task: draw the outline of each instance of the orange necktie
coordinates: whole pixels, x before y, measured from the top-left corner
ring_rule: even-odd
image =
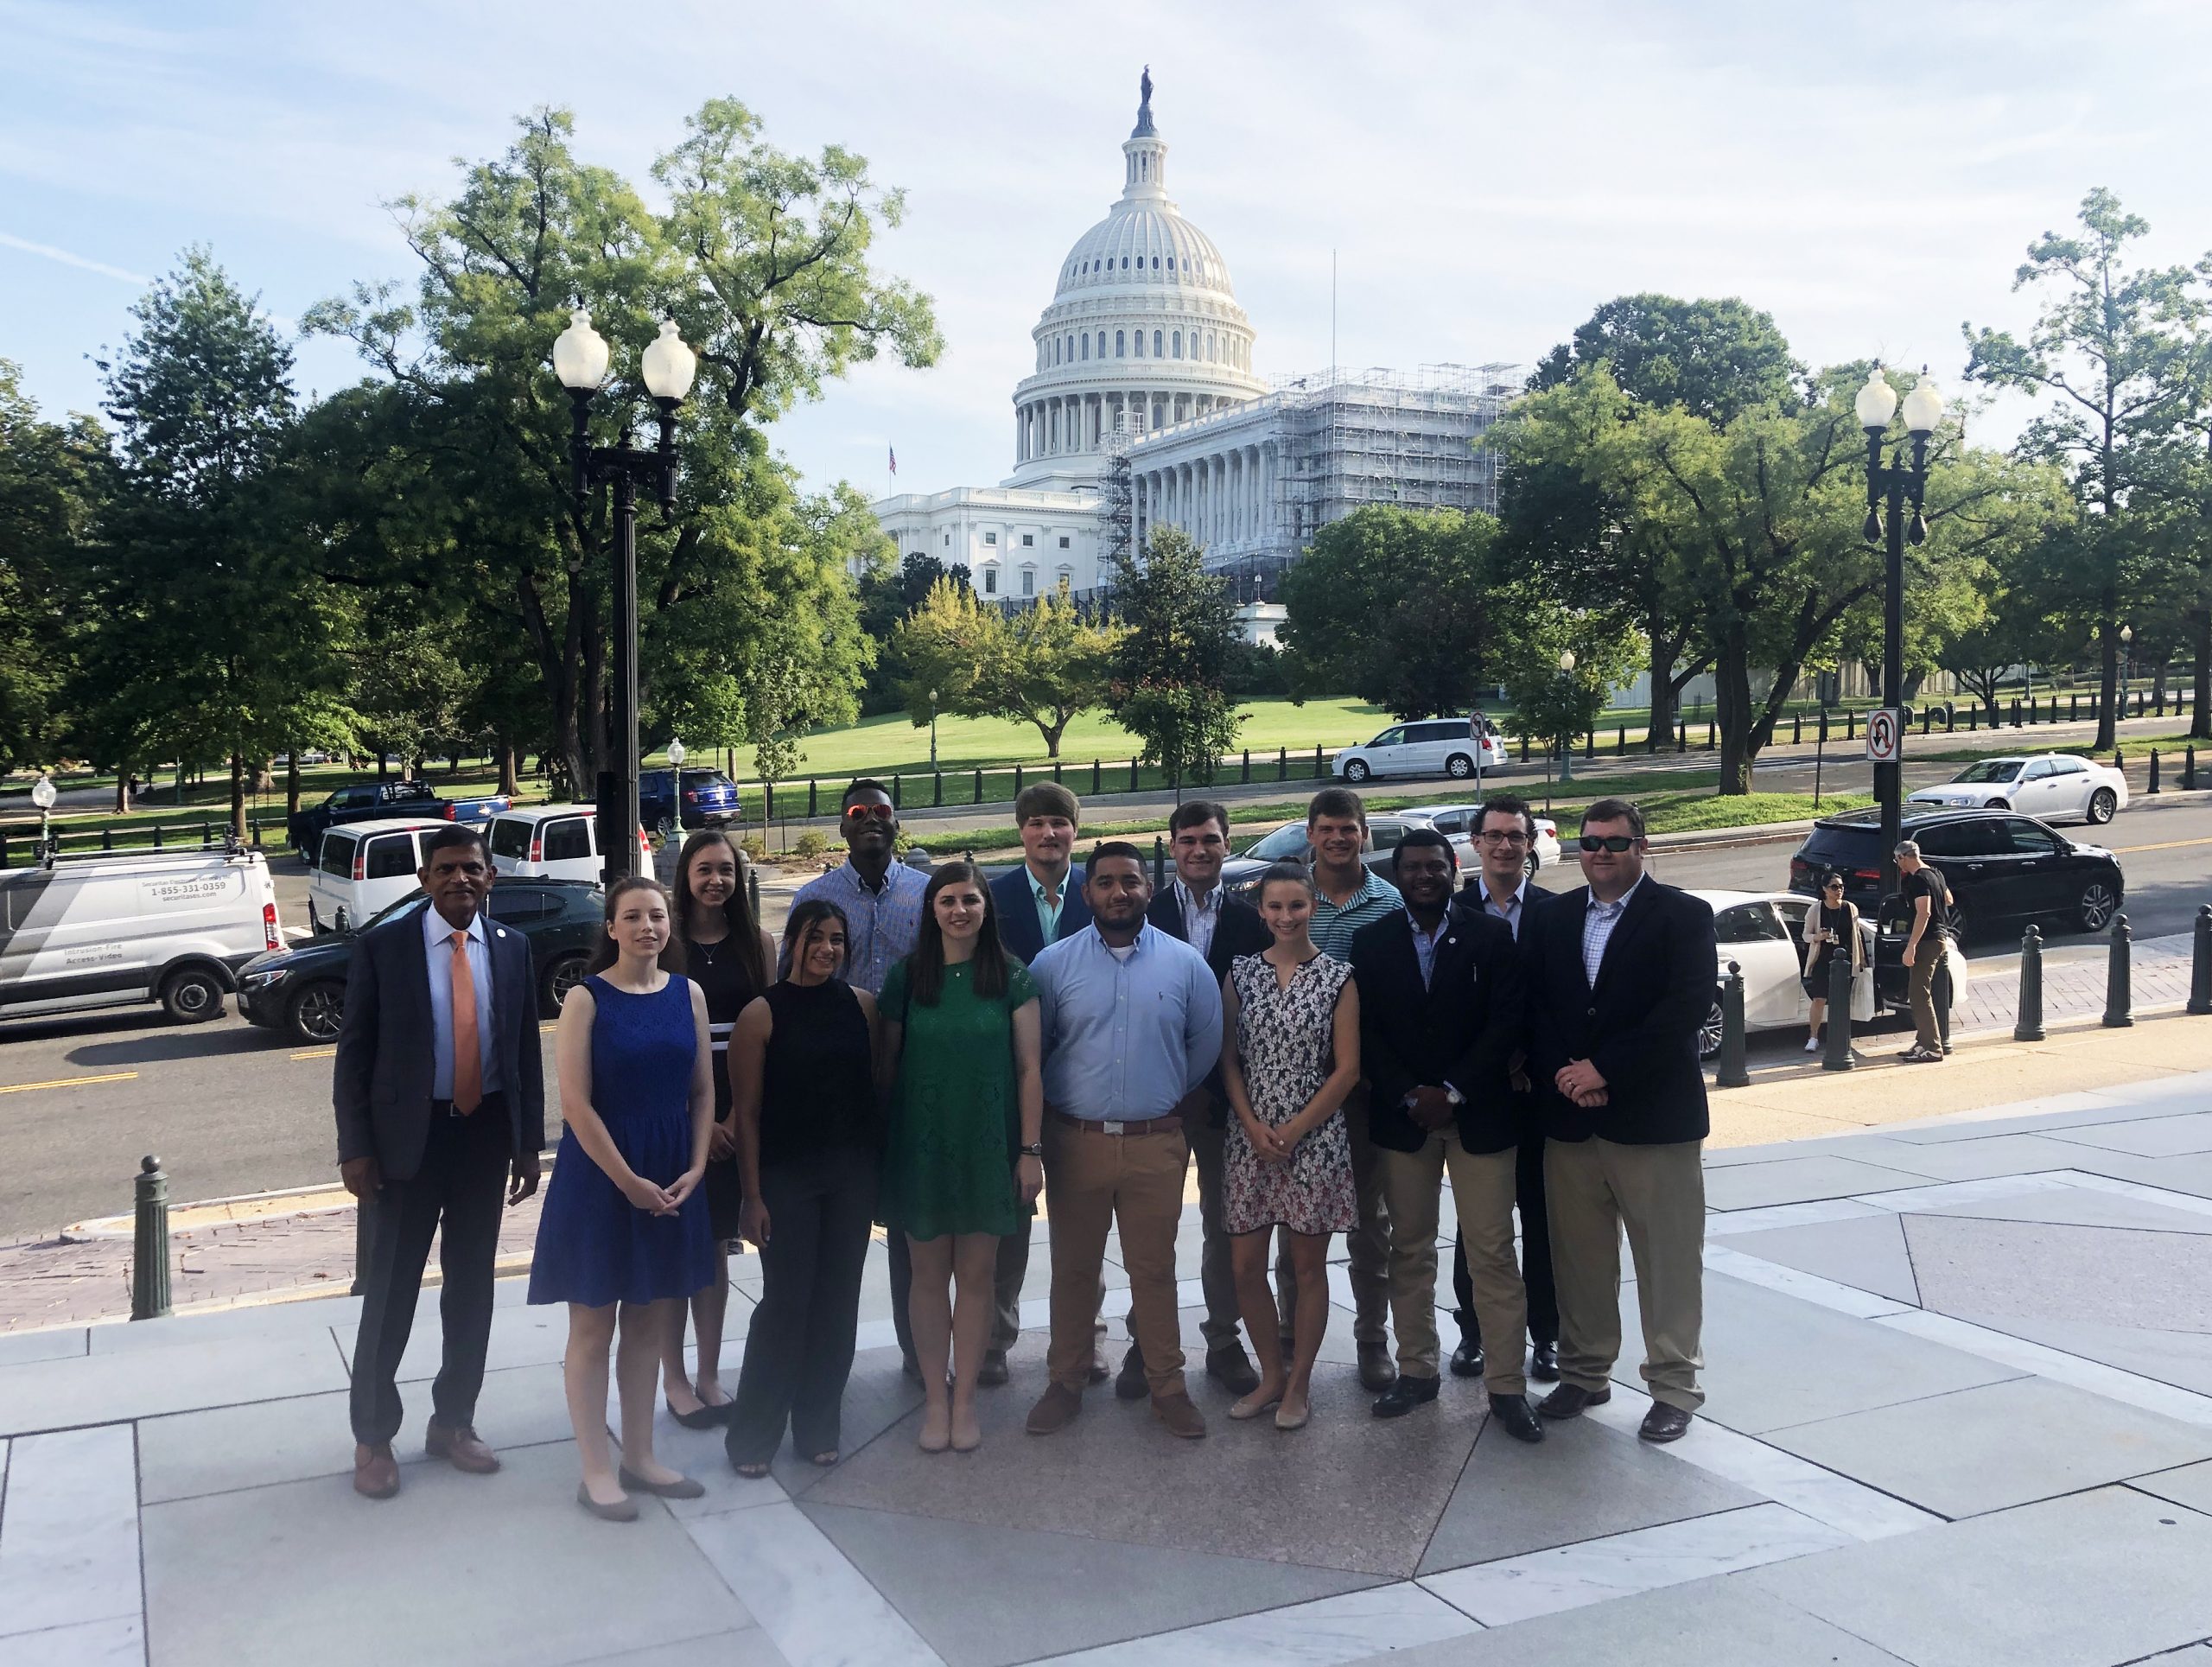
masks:
[[[451,933],[451,1027],[454,1041],[452,1103],[456,1112],[464,1116],[474,1112],[482,1098],[480,1055],[473,974],[467,950],[469,934],[461,930]]]

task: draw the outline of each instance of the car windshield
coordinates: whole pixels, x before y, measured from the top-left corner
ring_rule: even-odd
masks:
[[[690,788],[728,786],[734,785],[727,775],[718,770],[688,770],[683,773],[683,779],[685,786]]]
[[[1303,858],[1307,847],[1306,824],[1293,823],[1278,829],[1260,839],[1243,853],[1245,856],[1270,861]]]
[[[1990,784],[2011,783],[2024,767],[2024,760],[2013,758],[1985,760],[1968,766],[1951,779],[1956,783]]]
[[[387,907],[354,931],[365,932],[414,907],[425,900],[426,894],[418,888]]]

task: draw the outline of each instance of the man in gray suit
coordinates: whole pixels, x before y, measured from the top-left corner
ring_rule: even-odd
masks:
[[[364,1304],[353,1364],[351,1418],[356,1440],[354,1489],[367,1498],[391,1498],[400,1485],[392,1445],[403,1417],[395,1375],[408,1342],[429,1244],[442,1232],[443,1363],[433,1387],[426,1450],[472,1474],[496,1472],[500,1461],[473,1428],[488,1343],[502,1194],[511,1206],[536,1193],[544,1140],[543,1072],[532,962],[525,939],[482,913],[494,874],[480,833],[458,824],[429,836],[418,879],[429,900],[358,938],[351,955],[345,1013],[336,1051],[334,1091],[341,1180],[359,1202],[367,1245]]]

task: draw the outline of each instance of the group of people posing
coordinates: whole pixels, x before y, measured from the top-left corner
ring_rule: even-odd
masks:
[[[1218,804],[1185,802],[1169,823],[1173,877],[1158,890],[1141,851],[1109,840],[1075,862],[1081,806],[1058,783],[1033,784],[1015,803],[1024,862],[992,881],[965,862],[922,872],[896,860],[897,810],[880,783],[855,780],[840,804],[847,861],[797,894],[779,951],[749,913],[737,852],[712,829],[686,841],[672,897],[649,879],[617,882],[591,976],[567,998],[556,1047],[566,1131],[540,1224],[529,1300],[569,1305],[566,1387],[582,1460],[582,1506],[626,1521],[639,1492],[691,1498],[702,1488],[653,1456],[654,1378],[680,1422],[723,1425],[730,1464],[762,1476],[788,1434],[800,1460],[836,1464],[871,1227],[887,1229],[896,1339],[925,1400],[916,1438],[931,1454],[979,1446],[978,1392],[1008,1381],[1037,1206],[1046,1207],[1052,1263],[1045,1386],[1026,1421],[1036,1436],[1061,1430],[1107,1378],[1177,1437],[1207,1434],[1185,1383],[1175,1249],[1195,1159],[1206,1373],[1233,1396],[1229,1418],[1302,1428],[1330,1313],[1329,1241],[1345,1234],[1358,1374],[1378,1418],[1411,1415],[1439,1394],[1438,1231],[1446,1177],[1457,1224],[1454,1375],[1483,1377],[1492,1418],[1520,1441],[1606,1399],[1620,1341],[1618,1240],[1624,1226],[1636,1264],[1652,1441],[1679,1437],[1700,1403],[1705,1083],[1696,1047],[1716,963],[1711,910],[1645,874],[1642,816],[1624,799],[1592,804],[1579,843],[1586,888],[1553,895],[1526,878],[1534,818],[1508,796],[1484,805],[1471,878],[1443,834],[1417,828],[1371,873],[1363,801],[1332,786],[1308,806],[1309,862],[1273,865],[1240,897],[1223,887],[1230,817]],[[536,1189],[543,1112],[525,948],[480,911],[491,876],[480,843],[458,828],[429,842],[423,910],[365,936],[356,951],[336,1074],[340,1160],[372,1247],[352,1394],[359,1491],[397,1492],[395,1382],[432,1229],[444,1221],[446,1358],[433,1390],[428,1451],[469,1471],[498,1467],[475,1428],[499,1208]],[[762,1282],[734,1395],[719,1380],[728,1244],[759,1247]],[[1117,1371],[1106,1359],[1107,1233],[1119,1230],[1128,1342]],[[605,1428],[609,1346],[622,1402],[619,1461]],[[1529,1378],[1557,1384],[1532,1407]]]

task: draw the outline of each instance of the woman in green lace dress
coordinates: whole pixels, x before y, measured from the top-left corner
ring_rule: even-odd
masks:
[[[1040,1031],[1037,992],[1025,965],[1001,949],[989,889],[974,865],[955,862],[937,868],[925,891],[915,950],[891,970],[878,1001],[894,1106],[880,1193],[881,1220],[908,1238],[913,1269],[909,1318],[927,1401],[918,1441],[925,1452],[970,1451],[981,1443],[974,1395],[993,1314],[995,1270],[999,1239],[1027,1231],[1042,1181]],[[947,1395],[948,1354],[955,1379]]]

